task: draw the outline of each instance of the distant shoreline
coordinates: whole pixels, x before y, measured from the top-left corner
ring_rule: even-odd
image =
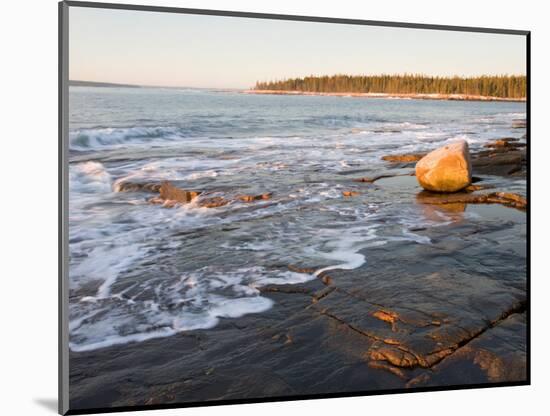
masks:
[[[244,94],[261,95],[290,95],[313,96],[327,96],[342,97],[365,98],[407,99],[433,100],[464,101],[486,101],[515,102],[526,102],[526,98],[515,98],[461,94],[446,94],[434,93],[430,94],[422,93],[369,93],[347,92],[322,92],[287,90],[231,89],[223,89],[183,87],[166,87],[142,85],[124,84],[101,82],[70,80],[68,86],[111,88],[149,88],[184,89],[212,90],[218,92],[235,92]]]
[[[69,80],[69,86],[93,87],[112,88],[143,88],[139,85],[127,84],[114,83],[102,82],[91,81],[73,80]]]
[[[387,93],[358,93],[314,92],[306,91],[284,90],[244,90],[243,94],[276,95],[294,95],[317,96],[330,96],[343,97],[366,98],[382,98],[405,99],[441,100],[470,101],[493,101],[516,102],[526,102],[526,98],[511,98],[488,96],[471,95],[463,94],[441,94],[437,93],[431,94],[425,94],[415,93],[409,94]]]

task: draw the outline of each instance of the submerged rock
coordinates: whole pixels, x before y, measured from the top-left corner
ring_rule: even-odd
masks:
[[[215,197],[204,198],[204,199],[198,201],[199,206],[206,208],[215,208],[223,206],[228,204],[230,201],[220,196]]]
[[[424,191],[417,194],[417,201],[424,204],[442,205],[453,204],[481,203],[488,204],[496,203],[522,210],[527,209],[527,200],[518,194],[503,192],[481,193],[477,194],[474,192],[462,192],[451,194],[441,194]]]
[[[197,199],[197,206],[204,208],[215,208],[224,206],[237,200],[244,202],[251,202],[271,199],[273,193],[265,193],[257,195],[245,195],[228,197],[217,195],[212,196],[212,192],[204,193],[200,191],[193,191],[181,189],[173,185],[168,180],[159,185],[158,191],[160,195],[148,200],[149,203],[162,205],[163,207],[170,208],[174,207],[180,204],[187,204]],[[141,190],[139,188],[130,190]],[[201,198],[198,198],[200,194]]]
[[[481,190],[488,189],[492,187],[491,185],[472,185],[474,184],[470,185],[465,188],[464,187],[464,191],[469,192],[473,192]]]
[[[470,185],[471,181],[471,165],[467,141],[462,140],[457,142],[437,149],[431,152],[421,159],[416,165],[416,176],[419,183],[426,190],[438,192],[456,192]]]
[[[455,222],[462,221],[463,218],[462,215],[457,216],[454,214],[463,214],[466,210],[467,204],[463,202],[455,202],[457,203],[433,204],[424,204],[424,215],[431,220],[435,222],[441,222],[442,218],[439,214],[445,214],[450,217]]]
[[[242,195],[237,198],[243,202],[251,202],[261,200],[267,200],[271,199],[272,193],[262,193],[264,194],[254,195]]]
[[[162,205],[163,208],[171,208],[175,207],[178,203],[177,201],[173,200],[166,200],[160,197],[155,197],[148,199],[148,202],[152,204],[158,205]]]
[[[425,156],[426,156],[426,153],[412,153],[412,154],[390,155],[383,156],[382,159],[383,160],[390,162],[399,163],[405,163],[416,162],[420,160]]]
[[[184,204],[190,202],[198,196],[202,192],[193,191],[189,191],[178,188],[174,186],[168,181],[164,181],[161,185],[159,190],[161,199],[173,201]]]
[[[416,174],[413,172],[409,173],[403,174],[388,174],[378,175],[371,177],[363,177],[351,179],[355,182],[368,183],[373,183],[381,179],[397,177],[402,176],[413,176]]]
[[[159,192],[160,195],[149,199],[148,202],[152,204],[159,204],[166,208],[172,208],[180,204],[185,204],[190,202],[201,194],[201,192],[184,190],[176,187],[166,180],[159,185],[153,188],[143,188],[127,187],[126,190],[146,190]]]
[[[392,311],[384,310],[378,310],[374,312],[373,311],[372,316],[391,325],[391,327],[392,331],[396,332],[397,330],[396,322],[400,321],[399,320],[399,315],[396,313]]]
[[[518,138],[502,138],[497,140],[492,141],[484,145],[484,147],[492,149],[502,149],[506,151],[510,150],[514,150],[528,146],[526,143],[520,143]]]
[[[114,186],[115,192],[152,192],[156,193],[160,192],[161,184],[159,183],[147,183],[125,182],[117,182]]]

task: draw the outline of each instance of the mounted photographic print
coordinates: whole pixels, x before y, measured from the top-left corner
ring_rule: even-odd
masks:
[[[522,31],[78,2],[60,2],[60,412],[69,414],[366,395],[529,384],[529,32]]]

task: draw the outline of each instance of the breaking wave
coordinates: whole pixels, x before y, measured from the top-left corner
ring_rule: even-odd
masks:
[[[173,141],[181,138],[183,133],[181,128],[174,127],[129,127],[125,128],[102,128],[82,129],[71,131],[69,135],[69,146],[71,150],[90,150],[113,147],[118,147],[130,144],[146,144],[155,141]]]

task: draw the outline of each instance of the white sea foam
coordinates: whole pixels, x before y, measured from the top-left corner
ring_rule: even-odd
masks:
[[[151,233],[150,231],[144,228],[131,231],[117,236],[117,232],[122,232],[121,227],[112,226],[112,230],[107,230],[93,240],[84,239],[81,243],[73,244],[72,253],[85,253],[84,257],[70,268],[71,286],[75,288],[86,282],[93,281],[101,282],[97,292],[94,296],[97,299],[104,299],[110,296],[111,285],[115,282],[118,276],[136,261],[147,254],[148,248],[142,243],[135,242]],[[85,234],[89,239],[90,235]]]
[[[70,349],[75,352],[80,352],[89,351],[112,346],[117,345],[135,342],[141,342],[152,339],[170,336],[178,332],[168,326],[159,330],[142,333],[136,333],[122,336],[117,334],[109,335],[94,339],[94,341],[84,344],[79,344],[72,342],[69,343]],[[102,333],[101,328],[90,328],[96,331],[100,334]],[[108,323],[111,325],[118,321],[112,321]]]
[[[265,241],[257,241],[255,242],[247,242],[233,246],[227,243],[221,244],[221,247],[230,249],[246,251],[267,251],[277,249],[272,243]]]
[[[154,141],[159,142],[165,140],[172,141],[179,138],[179,129],[172,127],[138,127],[118,128],[105,128],[83,129],[74,130],[69,133],[69,147],[73,150],[88,150],[115,147],[119,147],[123,145],[150,143]]]
[[[70,166],[69,171],[69,184],[71,192],[84,193],[111,192],[111,176],[100,162],[89,161]]]
[[[331,238],[328,239],[328,242],[324,243],[322,248],[318,248],[314,249],[317,255],[323,259],[337,261],[338,263],[330,266],[324,267],[315,271],[314,275],[318,275],[327,270],[340,269],[349,270],[358,268],[365,264],[366,260],[365,256],[359,252],[359,251],[372,245],[366,242],[377,239],[376,230],[377,226],[370,227],[350,227],[346,230],[333,229],[323,230],[323,234],[331,234]],[[376,245],[383,244],[382,241],[374,244]],[[327,239],[324,236],[323,240]]]
[[[74,316],[71,322],[71,341],[70,346],[73,351],[86,351],[131,342],[139,342],[154,338],[169,336],[178,332],[212,328],[218,324],[220,318],[237,318],[249,314],[264,312],[272,307],[274,301],[260,295],[258,288],[270,284],[292,284],[301,283],[316,278],[312,275],[284,270],[271,270],[261,267],[239,268],[227,271],[207,267],[193,272],[187,273],[171,282],[161,283],[151,292],[154,298],[143,300],[143,294],[139,297],[129,298],[121,293],[111,294],[109,298],[95,298],[92,303],[87,298],[71,305]],[[89,308],[94,308],[90,314]]]
[[[215,178],[219,176],[228,176],[238,172],[242,168],[238,165],[239,160],[226,160],[202,158],[182,157],[176,158],[166,158],[159,161],[133,164],[126,168],[127,173],[119,178],[114,182],[113,189],[119,192],[121,183],[130,182],[135,182],[158,181],[164,180],[171,181],[192,181],[205,178]]]

